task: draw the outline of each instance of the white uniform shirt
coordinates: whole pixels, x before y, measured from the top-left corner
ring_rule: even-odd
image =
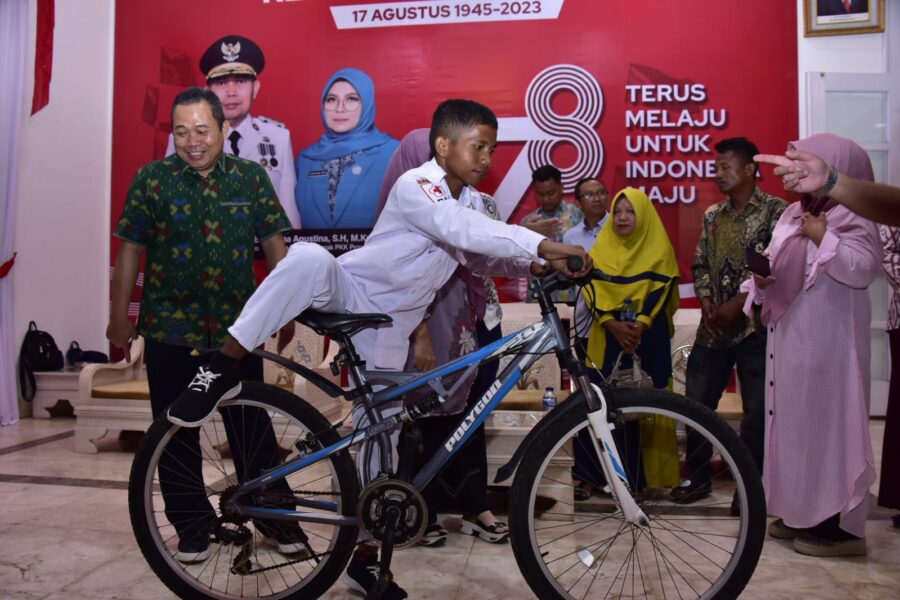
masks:
[[[294,199],[294,190],[296,182],[293,154],[289,130],[281,123],[264,117],[248,115],[235,130],[241,135],[238,141],[239,157],[256,162],[265,168],[287,217],[294,229],[299,229],[301,225],[299,212]],[[166,156],[174,153],[173,137],[170,133]],[[225,152],[232,154],[231,141],[226,137],[224,147]]]
[[[406,361],[410,335],[422,320],[437,291],[450,279],[459,264],[463,264],[479,275],[491,274],[518,277],[528,272],[531,261],[538,260],[537,247],[545,237],[527,229],[493,220],[482,213],[484,209],[481,194],[471,186],[464,187],[458,199],[452,199],[444,171],[434,159],[419,167],[406,172],[396,182],[389,195],[384,209],[363,247],[340,256],[337,260],[356,284],[359,304],[393,316],[393,323],[378,329],[361,331],[355,339],[361,351],[376,368],[400,370]],[[374,353],[364,351],[374,343]]]

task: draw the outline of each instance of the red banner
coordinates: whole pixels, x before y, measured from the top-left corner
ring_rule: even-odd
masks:
[[[400,140],[412,128],[428,126],[435,105],[449,97],[467,97],[491,106],[501,120],[494,168],[480,188],[495,195],[503,215],[514,223],[537,205],[528,189],[531,169],[551,160],[563,171],[567,192],[581,176],[598,175],[612,191],[628,185],[643,187],[654,200],[676,248],[685,281],[691,281],[689,268],[705,208],[721,199],[712,174],[713,145],[724,137],[747,136],[765,151],[781,151],[797,134],[797,62],[795,6],[782,0],[661,2],[657,0],[601,1],[596,0],[383,2],[375,3],[316,0],[159,0],[155,2],[117,2],[113,149],[112,216],[117,221],[130,180],[139,166],[163,155],[170,126],[170,102],[184,86],[205,84],[197,60],[212,41],[231,33],[247,36],[262,46],[267,61],[252,113],[283,121],[291,132],[295,155],[323,135],[320,108],[322,85],[335,70],[351,65],[368,73],[375,80],[378,128]],[[781,187],[770,177],[760,187],[776,195]]]
[[[37,23],[35,47],[35,65],[32,107],[31,114],[35,114],[49,103],[49,95],[52,72],[53,39],[55,23],[55,7],[54,0],[37,0]]]

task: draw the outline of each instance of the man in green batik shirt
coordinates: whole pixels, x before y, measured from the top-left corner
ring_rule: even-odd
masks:
[[[175,155],[144,165],[134,177],[115,235],[121,239],[111,289],[111,317],[106,337],[129,356],[130,343],[139,333],[145,337],[145,358],[153,417],[157,418],[191,381],[198,366],[207,362],[203,352],[220,346],[227,330],[256,286],[253,269],[254,235],[259,239],[270,270],[287,252],[281,232],[291,228],[264,169],[256,163],[224,154],[224,112],[218,97],[207,89],[189,88],[176,97],[172,110]],[[217,520],[200,479],[199,430],[180,429],[183,444],[172,444],[160,462],[160,482],[168,518],[180,538],[175,558],[185,564],[206,561]],[[278,449],[266,416],[231,413],[227,408],[221,411],[239,478],[252,477],[277,463]],[[256,525],[264,540],[285,555],[307,552],[306,537],[299,526],[260,521]],[[141,310],[136,329],[126,314],[143,253],[147,252]],[[247,423],[253,423],[261,442],[253,458],[239,457],[244,445],[236,443],[235,431],[244,431]],[[239,366],[241,378],[262,381],[262,361],[250,355]]]
[[[702,319],[687,365],[685,394],[715,410],[736,365],[741,388],[744,417],[741,422],[741,437],[761,471],[764,442],[764,397],[766,333],[757,316],[749,319],[743,312],[746,294],[740,292],[740,284],[752,276],[746,265],[745,250],[749,246],[762,253],[770,242],[772,231],[787,203],[781,199],[764,193],[755,185],[758,166],[752,159],[758,151],[755,145],[745,138],[730,138],[715,144],[716,185],[727,198],[709,208],[704,214],[702,230],[692,265],[695,291],[702,308]],[[671,497],[675,502],[690,503],[711,495],[710,449],[689,432],[687,453],[690,478],[672,492]]]

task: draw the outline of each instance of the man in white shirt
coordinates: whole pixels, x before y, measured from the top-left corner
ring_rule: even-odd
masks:
[[[301,227],[299,212],[294,201],[294,191],[296,179],[290,133],[283,123],[265,117],[250,115],[250,109],[260,89],[259,75],[265,67],[265,58],[260,47],[250,39],[242,36],[228,35],[212,43],[199,60],[200,70],[206,78],[208,87],[220,98],[229,127],[225,141],[225,152],[259,163],[267,172],[283,209],[294,230]],[[170,134],[166,155],[171,155],[174,151],[173,139]]]

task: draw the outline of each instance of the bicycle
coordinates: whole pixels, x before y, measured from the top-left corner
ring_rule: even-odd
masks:
[[[389,322],[387,315],[324,314],[306,310],[296,320],[341,344],[332,371],[346,367],[353,389],[345,391],[314,372],[275,354],[256,352],[296,372],[330,396],[355,401],[370,423],[345,435],[304,400],[274,386],[244,381],[240,395],[220,403],[216,416],[199,428],[200,473],[184,473],[216,506],[206,525],[212,556],[197,564],[183,564],[174,558],[178,531],[165,511],[159,483],[160,459],[177,443],[179,427],[161,418],[151,426],[136,454],[129,484],[129,508],[137,541],[147,561],[165,585],[182,598],[315,598],[327,591],[346,568],[361,530],[382,546],[380,585],[387,586],[393,550],[414,545],[426,529],[427,509],[420,493],[540,356],[552,350],[571,375],[577,391],[540,420],[495,477],[495,484],[511,478],[509,523],[512,550],[525,580],[538,598],[736,598],[750,579],[761,553],[767,518],[761,479],[749,453],[734,432],[709,409],[677,395],[657,389],[616,387],[616,381],[590,382],[588,369],[574,357],[566,330],[548,294],[573,283],[554,275],[534,286],[543,319],[470,354],[421,374],[377,373],[389,386],[376,392],[350,337],[362,328]],[[402,423],[414,423],[456,390],[451,376],[471,374],[482,362],[512,355],[493,385],[461,419],[442,447],[411,477],[400,478],[395,471],[389,433]],[[666,456],[670,466],[684,465],[686,429],[696,431],[714,450],[708,501],[685,505],[671,503],[667,491],[644,482],[640,422],[660,417],[674,420],[677,451]],[[575,502],[572,478],[573,446],[587,437],[593,459],[604,474],[610,493],[592,502]],[[261,542],[272,523],[291,524],[302,532],[304,552],[286,557]],[[275,436],[280,450],[258,474],[247,470],[262,434]],[[357,445],[362,461],[376,461],[378,474],[361,482],[348,449]],[[381,406],[408,397],[419,391],[397,414],[383,416]],[[575,283],[582,285],[607,276],[596,270]],[[224,431],[224,414],[243,426]],[[237,465],[228,457],[241,455],[245,464]],[[738,516],[730,511],[734,496]]]

